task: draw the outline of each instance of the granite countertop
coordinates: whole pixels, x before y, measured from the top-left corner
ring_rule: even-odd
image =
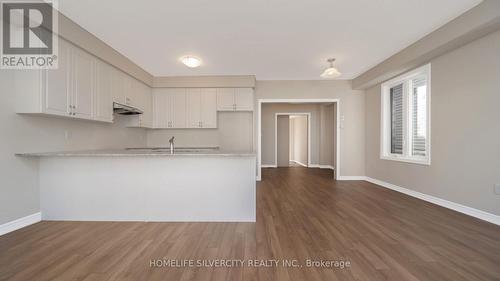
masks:
[[[170,150],[167,148],[129,148],[127,149],[114,149],[92,150],[68,151],[45,152],[23,153],[17,153],[16,156],[27,157],[118,157],[141,156],[151,157],[160,156],[164,157],[166,156],[170,157],[183,156],[212,156],[235,157],[255,157],[257,153],[249,151],[233,151],[205,148],[177,148],[174,154],[170,154]]]

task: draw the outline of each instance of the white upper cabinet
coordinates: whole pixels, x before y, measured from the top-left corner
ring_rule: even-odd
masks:
[[[253,95],[253,88],[217,88],[217,111],[253,111],[254,100]]]
[[[44,114],[91,120],[93,120],[95,111],[94,108],[95,104],[94,100],[95,84],[95,58],[89,54],[64,40],[60,38],[59,43],[59,56],[58,69],[52,70],[25,71],[16,73],[16,82],[17,112],[24,113]]]
[[[58,68],[53,70],[40,70],[41,80],[38,84],[41,92],[41,96],[37,96],[36,89],[33,92],[28,89],[24,89],[24,83],[31,83],[28,81],[22,81],[24,77],[19,77],[18,89],[22,89],[20,94],[27,99],[17,104],[21,106],[31,103],[31,99],[40,99],[42,105],[41,112],[56,115],[67,116],[72,115],[72,109],[70,108],[71,86],[71,51],[70,46],[65,40],[59,40],[59,55]],[[29,96],[29,92],[35,93],[34,97]],[[36,111],[35,107],[26,111]],[[26,70],[23,74],[27,72]]]
[[[94,70],[94,58],[89,54],[77,48],[73,48],[73,68],[72,66],[73,74],[72,84],[73,89],[72,94],[70,99],[73,111],[73,116],[84,119],[92,119],[94,90],[95,77]]]
[[[202,128],[217,128],[217,111],[216,107],[217,107],[216,88],[208,88],[206,89],[201,89],[201,122]]]
[[[254,107],[254,92],[252,88],[236,88],[235,91],[235,110],[238,111],[253,111]]]
[[[149,128],[153,127],[153,104],[150,87],[61,38],[59,38],[59,56],[58,69],[50,70],[17,71],[15,76],[16,90],[16,112],[28,114],[40,114],[107,122],[113,122],[113,102],[136,107],[142,110],[144,114],[140,115],[129,125]]]
[[[144,114],[129,116],[129,122],[128,127],[134,127],[153,128],[153,106],[151,90],[148,86],[137,80],[133,79],[131,83],[130,101],[134,101],[132,105],[142,110]]]
[[[170,122],[170,128],[187,128],[187,104],[186,89],[178,88],[169,89],[169,93],[170,101],[169,99],[170,106],[169,111],[170,113],[168,119]]]
[[[234,111],[235,109],[235,88],[218,88],[217,91],[217,110],[220,111]]]
[[[166,89],[157,89],[153,90],[154,122],[154,128],[187,128],[187,116],[186,101],[187,103],[186,89],[182,88],[168,88]]]
[[[94,109],[95,107],[94,116],[94,120],[106,122],[113,122],[112,93],[111,91],[112,87],[112,74],[113,68],[107,64],[99,60],[96,60],[95,69],[95,88]]]
[[[217,128],[217,104],[216,89],[212,88],[188,88],[187,91],[187,101],[188,121],[187,128]]]

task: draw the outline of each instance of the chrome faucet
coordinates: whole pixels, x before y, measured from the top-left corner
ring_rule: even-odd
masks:
[[[174,152],[174,138],[176,137],[172,136],[172,139],[171,137],[169,141],[170,147],[170,154],[173,154]]]

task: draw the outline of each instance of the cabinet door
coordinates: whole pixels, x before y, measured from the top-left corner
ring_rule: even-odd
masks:
[[[217,128],[217,96],[216,89],[212,88],[208,88],[204,89],[201,89],[201,123],[203,128]]]
[[[170,100],[169,102],[170,96],[163,90],[158,90],[153,93],[153,128],[168,128],[169,123],[170,107]]]
[[[197,88],[191,88],[187,90],[187,128],[201,128],[202,126],[201,121],[202,123],[202,117],[201,110],[202,106],[201,93],[201,89]]]
[[[113,118],[113,109],[111,93],[112,68],[108,65],[102,61],[98,60],[95,65],[95,82],[96,80],[95,89],[95,103],[94,119],[100,121],[111,122]]]
[[[144,127],[151,128],[153,124],[152,103],[151,89],[147,86],[141,83],[140,84],[140,92],[142,103],[141,102],[142,109],[144,113],[140,116],[141,123],[141,127]]]
[[[122,72],[121,73],[122,77],[123,89],[122,100],[124,100],[125,104],[131,106],[136,107],[140,107],[139,104],[139,99],[137,91],[136,93],[137,86],[134,85],[141,82],[139,82],[127,74]]]
[[[217,110],[220,111],[231,111],[235,110],[235,99],[234,101],[235,89],[233,88],[218,88],[217,91]]]
[[[92,113],[94,81],[94,62],[91,55],[75,47],[73,50],[73,88],[72,103],[74,112],[76,117],[88,119],[92,119]]]
[[[125,90],[125,86],[123,80],[123,74],[118,69],[114,68],[112,68],[112,98],[113,102],[119,103],[122,104],[126,104],[125,101],[124,95]]]
[[[252,111],[254,107],[253,89],[251,88],[237,88],[235,92],[234,98],[235,100],[235,110],[244,111]]]
[[[70,115],[70,104],[69,102],[71,90],[71,70],[70,72],[71,64],[71,58],[69,44],[63,40],[59,40],[59,48],[58,69],[43,71],[43,79],[44,83],[42,83],[43,103],[43,112],[50,114],[68,116]]]
[[[171,112],[170,116],[171,128],[188,128],[187,121],[187,104],[186,89],[182,88],[177,88],[175,89],[171,89],[170,94],[170,99],[171,105],[170,112]]]

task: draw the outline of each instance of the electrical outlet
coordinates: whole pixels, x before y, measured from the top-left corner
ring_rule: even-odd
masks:
[[[500,184],[496,184],[494,188],[494,192],[498,195],[500,195]]]

